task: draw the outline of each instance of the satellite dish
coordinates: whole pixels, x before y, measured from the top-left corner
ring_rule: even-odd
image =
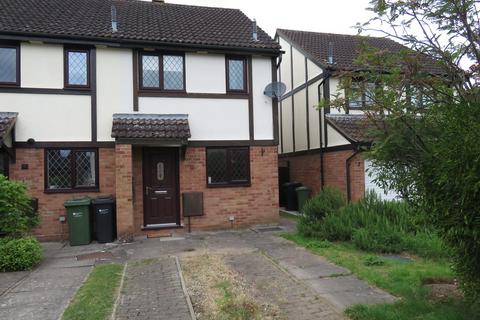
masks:
[[[286,91],[286,86],[284,83],[280,82],[272,82],[265,88],[264,93],[267,96],[271,98],[280,98]]]

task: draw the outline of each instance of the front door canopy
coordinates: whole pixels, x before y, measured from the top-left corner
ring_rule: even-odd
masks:
[[[186,145],[188,140],[191,136],[188,119],[188,115],[184,114],[142,114],[137,113],[133,114],[113,114],[112,137],[116,139],[116,142],[140,145],[161,146],[165,147]]]
[[[0,142],[5,141],[5,140],[12,130],[16,122],[16,121],[18,114],[17,112],[0,112]]]

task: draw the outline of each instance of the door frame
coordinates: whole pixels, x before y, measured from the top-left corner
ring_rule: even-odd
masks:
[[[142,147],[142,184],[143,206],[143,228],[146,229],[152,228],[150,229],[162,228],[162,224],[157,227],[152,224],[150,228],[146,223],[146,216],[147,212],[146,207],[146,200],[147,196],[146,191],[145,167],[147,163],[147,158],[149,154],[158,151],[169,152],[174,156],[175,170],[175,184],[176,200],[175,198],[176,206],[176,227],[181,226],[180,205],[180,169],[179,148],[173,147]],[[175,227],[170,224],[165,224],[164,228]]]

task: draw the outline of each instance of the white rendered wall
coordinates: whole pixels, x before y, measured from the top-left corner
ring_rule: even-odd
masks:
[[[294,95],[294,108],[295,114],[294,112],[295,130],[295,151],[300,151],[308,149],[307,136],[307,130],[306,126],[307,122],[306,107],[306,90],[304,89]]]
[[[282,128],[283,140],[283,153],[293,152],[293,143],[292,120],[293,122],[292,115],[292,96],[282,101],[282,120],[283,124]]]
[[[272,99],[264,95],[264,90],[267,85],[272,82],[272,63],[270,58],[253,57],[252,62],[252,77],[253,99],[254,133],[254,140],[271,140],[274,138],[273,133],[273,120]]]
[[[307,59],[308,81],[319,75],[324,71],[318,66],[309,59]]]
[[[319,134],[320,129],[319,124],[319,110],[315,107],[318,106],[319,101],[318,96],[318,84],[321,82],[319,81],[308,87],[309,103],[309,118],[310,144],[310,148],[315,149],[320,147],[320,132]]]
[[[306,76],[305,57],[305,56],[296,49],[292,47],[293,61],[293,88],[296,88],[305,83]]]
[[[248,99],[213,99],[173,98],[139,97],[139,113],[146,113],[175,114],[189,114],[189,123],[192,136],[190,140],[249,140]]]
[[[282,48],[282,50],[286,52],[282,55],[282,60],[280,68],[280,76],[281,82],[285,83],[287,89],[286,92],[287,93],[292,90],[291,71],[291,63],[290,44],[284,40],[280,37],[280,44]]]
[[[20,67],[21,71],[21,86],[27,88],[53,88],[60,89],[64,87],[63,70],[64,64],[63,49],[62,45],[39,44],[21,43],[20,53],[21,61]]]
[[[214,54],[185,53],[186,83],[186,91],[192,93],[226,93],[226,64],[224,55]],[[270,70],[268,74],[272,74]]]
[[[35,141],[91,141],[91,109],[90,96],[50,95],[0,93],[0,111],[13,111],[19,113],[16,124],[15,133],[16,141],[24,142],[31,138],[35,139]]]
[[[328,143],[328,147],[344,145],[349,145],[350,143],[347,139],[329,124],[327,124]]]
[[[393,191],[388,190],[390,191],[385,192],[385,190],[377,185],[374,181],[378,175],[375,170],[371,167],[371,163],[369,160],[365,160],[364,166],[365,170],[365,190],[372,190],[376,192],[383,200],[396,200],[400,199],[400,197],[397,193]]]
[[[113,113],[133,113],[133,95],[132,50],[124,49],[98,48],[97,53],[97,141],[114,141],[111,137],[112,121],[112,117]]]

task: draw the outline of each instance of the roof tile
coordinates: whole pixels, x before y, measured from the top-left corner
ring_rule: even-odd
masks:
[[[184,114],[114,114],[113,116],[112,137],[118,139],[150,139],[173,140],[185,140],[191,137],[188,119],[188,115]]]
[[[262,29],[258,28],[258,42],[252,38],[252,21],[244,14],[240,10],[220,8],[183,5],[134,0],[1,0],[0,5],[0,33],[16,34],[38,36],[49,36],[125,42],[131,41],[150,42],[173,45],[217,46],[229,48],[264,49],[278,51],[281,47],[269,36]],[[112,32],[111,23],[111,6],[115,6],[117,14],[118,32]]]

